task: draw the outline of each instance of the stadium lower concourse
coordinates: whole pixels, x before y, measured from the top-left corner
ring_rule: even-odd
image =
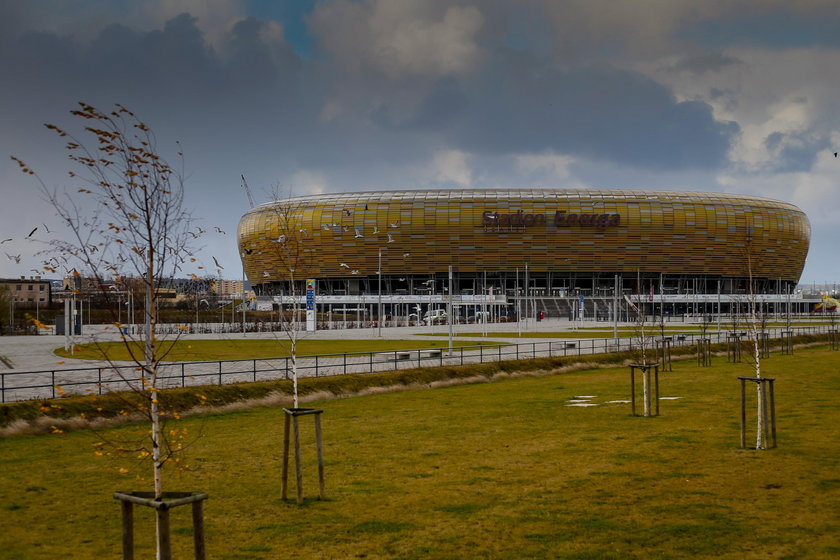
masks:
[[[422,315],[450,303],[461,319],[487,308],[495,318],[509,317],[516,312],[553,317],[607,318],[630,299],[652,312],[676,314],[724,313],[747,296],[757,298],[768,312],[780,312],[785,305],[796,305],[794,289],[801,275],[809,248],[810,228],[806,214],[791,204],[766,198],[731,194],[667,191],[544,189],[510,190],[419,190],[340,193],[297,197],[255,206],[240,219],[238,243],[247,276],[260,301],[280,306],[304,302],[309,281],[310,302],[320,311],[365,310],[377,316],[380,303],[388,316]]]

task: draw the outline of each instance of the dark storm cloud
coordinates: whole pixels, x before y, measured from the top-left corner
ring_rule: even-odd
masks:
[[[246,90],[274,88],[273,95],[289,89],[287,84],[297,76],[298,61],[292,50],[280,40],[269,46],[260,36],[266,23],[250,19],[235,24],[229,35],[229,59],[223,59],[206,41],[196,19],[185,13],[166,22],[162,29],[140,32],[120,24],[112,24],[103,29],[87,44],[47,32],[27,32],[5,46],[1,63],[18,79],[5,89],[24,101],[28,96],[20,93],[36,90],[38,86],[51,86],[54,90],[74,95],[90,94],[100,99],[116,100],[159,108],[170,105],[170,114],[186,111],[188,115],[214,102],[227,101]]]
[[[713,52],[692,56],[684,57],[675,64],[672,69],[676,71],[686,71],[695,74],[704,74],[708,72],[718,72],[729,66],[744,64],[738,58],[720,53]]]
[[[773,156],[771,167],[777,172],[801,172],[811,170],[820,152],[831,147],[829,139],[825,136],[808,136],[792,134],[787,134],[780,132],[775,132],[767,136],[764,143],[766,148]]]
[[[713,168],[724,164],[733,137],[738,131],[737,124],[716,122],[708,105],[694,101],[678,102],[665,87],[637,73],[608,67],[558,68],[520,54],[508,53],[499,62],[489,66],[477,80],[470,82],[442,81],[432,92],[414,124],[440,130],[459,149],[478,152],[519,153],[555,151],[638,166],[669,169],[680,168]]]
[[[685,24],[675,35],[682,39],[689,39],[704,45],[715,47],[738,45],[745,45],[775,48],[826,47],[840,47],[840,10],[836,2],[832,7],[829,3],[819,10],[782,9],[764,13],[738,15]],[[754,7],[760,7],[760,3],[755,3]]]
[[[276,23],[254,18],[241,19],[230,28],[216,48],[209,45],[195,17],[185,13],[169,20],[159,30],[139,31],[117,23],[104,28],[87,43],[44,32],[24,33],[1,58],[19,79],[2,93],[36,109],[39,101],[71,107],[78,99],[103,104],[119,101],[131,107],[154,125],[162,119],[176,137],[195,137],[194,143],[211,145],[224,139],[236,145],[230,152],[247,149],[322,168],[338,168],[358,159],[414,162],[426,160],[440,148],[487,154],[521,154],[548,150],[649,168],[713,168],[723,165],[736,125],[715,121],[707,104],[677,101],[665,87],[638,73],[605,66],[562,68],[548,59],[509,49],[488,50],[485,58],[470,72],[446,75],[428,84],[414,78],[413,82],[330,71],[329,53],[320,52],[321,60],[300,60]],[[324,121],[319,113],[333,97],[343,102],[345,89],[356,94],[337,119]],[[214,139],[209,135],[224,129],[224,137]]]

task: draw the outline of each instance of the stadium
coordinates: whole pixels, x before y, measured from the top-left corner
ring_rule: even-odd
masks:
[[[238,230],[239,249],[247,276],[260,300],[281,305],[304,301],[307,280],[318,311],[369,309],[374,316],[383,304],[386,315],[403,316],[426,312],[451,302],[463,318],[486,305],[496,317],[509,317],[513,309],[530,315],[606,317],[626,295],[655,311],[674,314],[726,312],[736,300],[749,296],[759,298],[772,313],[791,305],[792,292],[802,272],[809,247],[810,227],[806,215],[794,205],[767,198],[732,194],[666,191],[549,189],[505,190],[418,190],[339,193],[296,197],[255,206],[242,217]]]

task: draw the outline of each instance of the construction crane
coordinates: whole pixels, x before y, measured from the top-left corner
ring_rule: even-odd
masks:
[[[242,185],[249,201],[250,206],[252,209],[255,205],[253,197],[251,191],[247,182],[244,176],[245,175],[241,175]]]

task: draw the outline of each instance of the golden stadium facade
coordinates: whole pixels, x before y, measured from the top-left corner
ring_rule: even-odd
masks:
[[[379,293],[421,298],[430,293],[443,294],[452,266],[454,294],[507,294],[514,297],[525,286],[537,296],[608,295],[620,290],[626,293],[687,294],[744,293],[752,276],[759,292],[784,294],[799,280],[809,248],[810,228],[806,215],[792,204],[766,198],[720,193],[661,191],[547,189],[475,190],[420,190],[338,193],[297,197],[253,207],[239,222],[238,241],[246,273],[258,294],[288,293],[290,280],[317,279],[319,295],[352,296]]]

